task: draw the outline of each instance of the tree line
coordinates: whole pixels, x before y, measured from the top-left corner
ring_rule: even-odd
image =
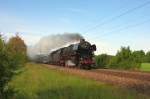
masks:
[[[133,51],[129,48],[131,47],[121,47],[121,48],[114,56],[105,54],[97,55],[95,57],[95,64],[97,68],[110,68],[125,69],[139,69],[141,65],[141,63],[150,63],[150,52],[149,50],[146,54],[143,50]]]
[[[13,77],[21,72],[21,68],[25,66],[25,64],[27,61],[27,47],[25,43],[22,39],[22,38],[17,35],[13,37],[11,37],[7,42],[0,34],[0,99],[11,99],[15,92],[15,90],[10,87],[9,84]],[[110,68],[129,69],[136,69],[140,68],[142,62],[150,63],[150,51],[146,53],[142,50],[136,51],[132,51],[131,52],[130,47],[121,47],[121,48],[117,53],[117,54],[113,56],[111,55],[103,54],[95,56],[95,63],[97,68]]]
[[[22,39],[17,35],[13,37],[11,37],[8,41],[4,40],[4,39],[1,34],[0,36],[0,99],[9,99],[13,98],[10,96],[14,95],[12,94],[15,93],[14,89],[10,88],[9,83],[9,82],[12,78],[15,75],[19,74],[21,72],[20,69],[20,68],[24,66],[27,60],[27,56],[26,52],[27,48],[26,45]]]

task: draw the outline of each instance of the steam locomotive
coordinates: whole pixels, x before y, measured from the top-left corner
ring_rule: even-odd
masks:
[[[60,65],[58,66],[73,67],[85,69],[90,69],[91,67],[94,63],[93,59],[94,53],[95,50],[96,52],[96,45],[94,45],[96,44],[92,45],[88,42],[83,39],[81,39],[79,43],[75,44],[72,44],[67,47],[64,47],[54,51],[48,55],[48,59],[47,63],[49,64]]]

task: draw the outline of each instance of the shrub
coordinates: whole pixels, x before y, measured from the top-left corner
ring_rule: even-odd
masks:
[[[106,68],[112,56],[105,54],[100,54],[102,55],[95,56],[96,66],[98,68]]]
[[[145,55],[144,51],[136,51],[132,52],[129,47],[121,47],[120,51],[117,52],[116,56],[112,58],[109,64],[109,67],[112,68],[127,69],[138,69],[143,61]]]
[[[12,78],[13,76],[17,74],[17,70],[22,66],[25,64],[26,60],[26,50],[23,50],[23,46],[22,48],[21,43],[19,44],[20,43],[15,43],[14,44],[15,40],[11,40],[11,39],[15,39],[19,37],[18,36],[11,38],[9,42],[7,43],[6,44],[0,35],[0,99],[9,99],[7,98],[12,96],[9,96],[13,94],[13,90],[12,89],[8,87],[8,83]]]
[[[150,51],[146,53],[145,58],[145,62],[150,63]]]

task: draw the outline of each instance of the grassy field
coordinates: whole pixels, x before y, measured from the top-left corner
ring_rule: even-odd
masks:
[[[14,99],[145,99],[142,95],[138,94],[137,93],[130,90],[126,90],[112,86],[108,85],[98,82],[72,75],[55,70],[51,70],[42,66],[43,65],[31,64],[26,64],[28,65],[24,68],[24,72],[19,75],[18,75],[10,82],[10,86],[16,89],[18,92],[16,95]]]
[[[150,63],[142,63],[140,70],[145,71],[150,71]]]

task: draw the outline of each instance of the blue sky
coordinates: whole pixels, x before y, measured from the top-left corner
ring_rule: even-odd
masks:
[[[150,12],[149,14],[150,8],[150,4],[143,7],[114,20],[110,22],[107,21],[116,16],[145,2],[150,0],[0,0],[0,31],[4,34],[9,37],[17,32],[21,33],[20,34],[28,45],[33,45],[43,36],[60,33],[68,32],[72,33],[76,32],[82,35],[88,40],[93,43],[96,43],[98,49],[97,53],[102,53],[115,54],[121,46],[130,46],[134,50],[138,50],[142,49],[146,51],[150,50],[150,44],[149,46],[150,38],[149,40],[150,34]],[[98,27],[87,31],[88,29],[93,28],[96,24],[100,24],[104,22],[108,23]],[[136,27],[124,29],[126,27],[130,26],[140,23]],[[122,31],[119,30],[122,29]]]

